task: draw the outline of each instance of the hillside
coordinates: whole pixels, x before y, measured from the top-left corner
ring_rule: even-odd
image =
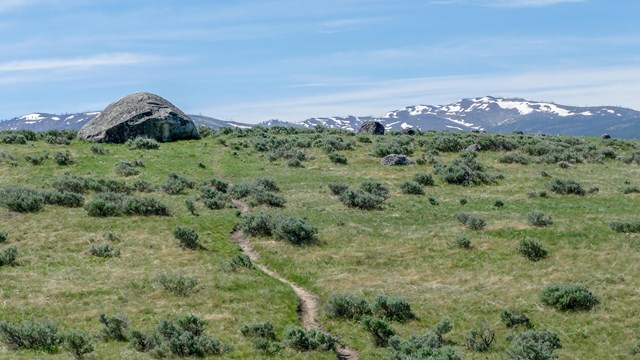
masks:
[[[141,141],[138,146],[95,144],[76,140],[73,135],[22,132],[28,142],[16,145],[12,133],[0,134],[0,233],[7,232],[6,240],[0,240],[0,253],[14,246],[17,250],[15,261],[0,265],[0,325],[33,320],[55,322],[60,333],[77,332],[90,335],[96,359],[149,359],[159,351],[174,351],[186,338],[173,337],[173,345],[152,337],[159,324],[176,326],[178,317],[190,314],[206,321],[190,345],[197,349],[208,335],[205,349],[221,349],[223,359],[336,359],[336,352],[296,347],[304,332],[292,335],[292,326],[309,325],[299,318],[297,292],[267,272],[272,271],[317,299],[316,318],[317,326],[360,354],[360,359],[427,358],[427,352],[451,359],[504,359],[527,327],[508,328],[500,314],[505,310],[526,315],[535,330],[547,329],[556,334],[562,347],[552,352],[560,358],[624,358],[640,339],[635,329],[640,328],[639,272],[640,230],[638,213],[640,142],[633,140],[506,134],[434,132],[421,135],[356,136],[340,131],[277,127],[216,130],[201,140],[159,144],[159,149]],[[596,296],[598,301],[577,300],[568,311],[553,306],[541,291],[551,284],[581,284]],[[127,317],[126,338],[132,329],[149,336],[147,353],[125,341],[105,340],[100,315]],[[69,353],[60,345],[55,352],[16,350],[0,344],[0,359],[69,359]],[[469,331],[482,328],[483,321],[496,337],[487,352],[467,350]],[[271,323],[276,340],[242,335],[243,325]],[[398,336],[389,343],[376,345],[372,320],[389,327]],[[406,166],[381,166],[381,157],[391,153],[405,153],[415,162]],[[534,245],[521,252],[525,238],[537,242],[548,254],[531,261]],[[344,307],[356,314],[352,320],[334,311],[342,295],[353,295]],[[15,186],[34,189],[12,203]],[[172,293],[167,283],[182,277],[181,293]],[[192,228],[199,236],[190,246],[188,231],[177,227]],[[479,153],[460,152],[474,143],[482,147]],[[42,198],[38,212],[32,210],[37,197]],[[357,314],[374,314],[374,320]]]

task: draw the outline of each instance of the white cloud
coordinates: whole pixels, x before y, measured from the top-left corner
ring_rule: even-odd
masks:
[[[581,3],[587,0],[433,0],[433,4],[443,5],[462,4],[483,6],[487,7],[508,8],[535,7],[547,6],[568,3]]]
[[[522,97],[534,100],[544,100],[573,105],[617,105],[640,109],[640,101],[635,94],[640,86],[640,68],[596,68],[541,70],[522,73],[413,78],[364,83],[350,91],[340,91],[309,96],[274,99],[270,101],[250,101],[199,110],[199,112],[212,116],[248,122],[257,122],[273,118],[277,118],[290,121],[299,121],[316,116],[355,115],[380,115],[387,111],[418,104],[441,104],[448,103],[464,98],[487,95]]]
[[[100,54],[87,57],[60,59],[49,59],[27,60],[5,62],[0,64],[0,73],[12,73],[26,71],[48,70],[59,69],[83,69],[102,66],[121,66],[138,64],[150,62],[158,60],[157,57],[145,55],[126,53],[116,53],[112,54]]]

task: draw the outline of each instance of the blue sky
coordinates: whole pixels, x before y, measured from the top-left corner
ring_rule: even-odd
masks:
[[[630,0],[218,0],[214,1],[188,0],[0,0],[0,120],[35,112],[61,113],[99,110],[126,94],[138,91],[156,92],[187,112],[252,123],[275,118],[297,122],[313,116],[354,115],[376,115],[410,105],[450,103],[459,99],[486,95],[519,97],[576,105],[617,105],[640,109],[640,1]]]

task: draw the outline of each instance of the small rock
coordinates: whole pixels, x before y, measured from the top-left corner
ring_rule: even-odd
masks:
[[[412,136],[416,134],[416,131],[414,129],[410,128],[406,128],[402,130],[401,133],[405,135],[409,135]]]
[[[397,154],[390,154],[381,159],[381,164],[384,165],[389,166],[404,165],[408,165],[413,163],[414,162],[405,155]]]
[[[385,127],[379,122],[372,121],[368,121],[363,124],[362,125],[357,132],[358,134],[375,135],[384,135],[385,131]]]
[[[604,134],[600,137],[603,139],[611,139],[611,136],[608,134]]]

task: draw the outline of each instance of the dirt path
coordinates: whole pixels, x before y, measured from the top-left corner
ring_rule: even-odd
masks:
[[[256,268],[268,275],[291,287],[296,294],[299,300],[299,315],[301,323],[305,329],[322,329],[317,319],[319,308],[319,301],[318,297],[308,291],[285,278],[276,272],[259,263],[259,255],[251,245],[244,235],[241,230],[235,230],[231,234],[231,239],[240,246],[241,250],[249,257]],[[347,360],[354,360],[359,359],[359,353],[353,349],[343,345],[339,344],[335,348],[338,359]],[[234,206],[244,215],[249,213],[249,208],[247,204],[238,200],[233,200]]]

